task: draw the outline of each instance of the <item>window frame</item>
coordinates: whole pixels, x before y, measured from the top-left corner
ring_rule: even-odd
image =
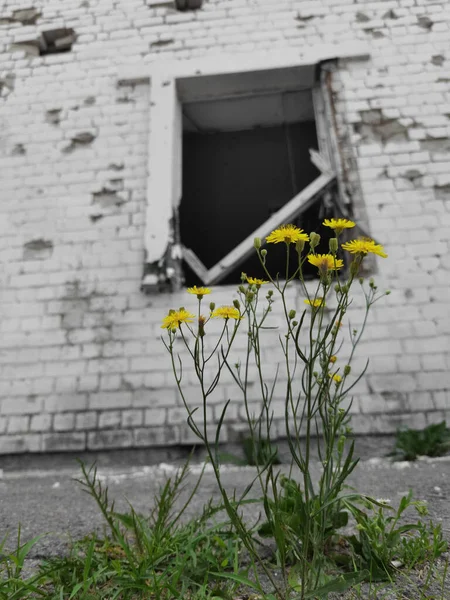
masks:
[[[369,58],[368,45],[362,42],[355,41],[339,45],[317,45],[302,53],[297,50],[278,53],[239,53],[195,59],[157,62],[149,67],[125,68],[119,70],[118,79],[119,85],[150,83],[147,197],[145,239],[146,261],[142,286],[144,292],[160,290],[176,291],[182,284],[181,262],[183,258],[204,285],[218,283],[252,252],[254,236],[263,238],[279,225],[293,220],[337,184],[338,194],[338,209],[342,216],[351,215],[351,205],[346,189],[327,80],[327,75],[339,59],[365,60]],[[256,80],[265,82],[264,74],[277,78],[289,80],[293,73],[301,73],[303,69],[314,69],[316,76],[311,84],[319,148],[319,152],[311,151],[311,159],[320,172],[318,177],[210,269],[206,268],[191,250],[184,247],[178,238],[177,213],[182,193],[182,104],[195,95],[196,100],[207,100],[213,97],[227,97],[227,85],[247,85],[247,93],[251,94]],[[216,91],[207,81],[219,81]]]

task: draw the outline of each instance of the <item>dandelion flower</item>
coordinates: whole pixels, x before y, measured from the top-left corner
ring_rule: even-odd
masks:
[[[330,270],[338,270],[344,266],[343,260],[337,259],[331,254],[309,254],[308,259],[309,263],[319,268],[319,272],[326,274]]]
[[[387,254],[385,254],[383,246],[375,243],[375,241],[369,238],[362,238],[360,239],[352,240],[343,244],[342,243],[342,248],[353,254],[360,254],[364,256],[370,253],[375,254],[383,258],[387,258]]]
[[[211,292],[210,288],[193,286],[187,289],[187,292],[191,294],[196,295],[198,299],[200,299],[205,295],[210,294]]]
[[[261,286],[261,285],[269,283],[268,281],[252,277],[247,276],[246,278],[247,282],[251,285]]]
[[[338,384],[342,381],[342,377],[338,374],[337,373],[333,374],[329,374],[330,378],[331,378]]]
[[[339,218],[337,219],[334,218],[330,219],[326,219],[323,221],[323,225],[332,229],[335,230],[336,234],[340,234],[344,229],[352,228],[355,227],[355,223],[353,221],[343,218]]]
[[[214,311],[211,315],[212,318],[222,318],[227,320],[231,318],[237,320],[244,318],[240,314],[238,309],[233,306],[223,306],[214,310]]]
[[[301,229],[291,224],[287,224],[282,226],[275,230],[271,232],[269,236],[266,237],[266,241],[269,243],[280,243],[284,242],[287,244],[291,243],[295,243],[298,241],[309,241],[309,236]]]
[[[304,303],[314,308],[317,308],[321,306],[325,306],[325,303],[323,298],[316,298],[312,300],[306,299],[305,298]]]
[[[176,311],[174,310],[169,311],[169,314],[163,319],[163,323],[161,328],[173,330],[179,328],[182,323],[192,323],[195,317],[196,316],[182,308]]]

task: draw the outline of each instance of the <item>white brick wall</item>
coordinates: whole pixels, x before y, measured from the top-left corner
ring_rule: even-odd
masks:
[[[0,452],[73,450],[189,442],[192,436],[183,421],[168,359],[159,341],[161,317],[169,307],[187,303],[185,296],[145,297],[139,292],[143,266],[147,173],[149,85],[145,83],[117,86],[118,66],[155,63],[161,59],[189,59],[211,54],[309,49],[312,45],[364,41],[370,45],[370,58],[365,61],[341,60],[333,84],[339,127],[347,136],[361,186],[364,206],[355,205],[356,216],[365,214],[370,233],[385,246],[390,258],[379,264],[378,284],[393,293],[374,308],[360,352],[373,358],[355,401],[355,431],[389,432],[402,423],[418,426],[449,416],[450,326],[449,253],[450,227],[450,0],[383,0],[355,3],[351,0],[206,0],[200,11],[177,13],[170,5],[138,0],[90,0],[88,7],[65,0],[5,0],[0,10],[0,161]],[[43,31],[58,27],[73,27],[78,37],[70,52],[42,57],[11,50],[12,43],[34,39]],[[34,6],[42,15],[33,26],[4,21],[17,9]],[[25,244],[39,240],[52,244],[43,251],[24,249]],[[234,392],[227,378],[219,394],[219,403]],[[236,405],[230,406],[230,426],[240,418]],[[109,204],[102,206],[99,193],[108,194]],[[187,382],[194,383],[192,370],[186,371]]]

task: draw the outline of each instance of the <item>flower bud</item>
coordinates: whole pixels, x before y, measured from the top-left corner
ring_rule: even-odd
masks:
[[[341,292],[342,291],[341,288],[340,284],[336,284],[334,287],[334,291],[337,293]]]
[[[352,276],[356,276],[359,270],[360,263],[361,262],[357,260],[353,260],[350,265],[350,272]]]
[[[331,357],[330,355],[329,362],[333,364],[337,361],[337,357],[334,355],[332,355]]]
[[[267,256],[267,251],[266,249],[262,249],[261,251],[261,255],[263,259]]]
[[[344,370],[344,375],[346,376],[350,374],[351,370],[351,366],[349,365],[345,365]]]
[[[292,326],[295,327],[298,325],[298,321],[294,320],[293,322],[292,320]]]
[[[302,253],[305,245],[305,241],[303,240],[297,240],[295,244],[296,250],[299,255]]]
[[[388,289],[385,293],[385,295],[390,295],[391,293],[390,289],[389,291]]]
[[[239,309],[240,308],[240,304],[239,300],[235,299],[234,301],[233,299],[233,304],[236,309]]]
[[[241,272],[241,282],[245,283],[247,280],[247,274],[243,272]]]
[[[359,283],[362,285],[364,281],[364,278],[362,277],[359,278]]]
[[[211,302],[209,306],[211,312],[214,311],[215,307],[216,306],[214,302]]]
[[[315,250],[314,249],[320,242],[321,236],[318,234],[314,232],[311,232],[310,235],[310,246],[311,250]]]
[[[344,449],[346,439],[345,435],[341,435],[339,438],[337,447],[339,455],[340,454],[342,454]]]
[[[257,251],[258,250],[261,248],[261,238],[257,237],[255,237],[254,240],[254,247]]]
[[[291,309],[289,313],[289,318],[290,320],[294,319],[296,315],[296,311],[293,309]]]
[[[205,330],[204,328],[206,320],[204,316],[202,315],[200,315],[198,319],[198,333],[199,337],[204,337],[205,335]]]
[[[240,293],[241,292],[242,293],[246,293],[246,288],[242,285],[240,285],[238,289]]]
[[[252,301],[254,298],[254,293],[250,291],[248,293],[247,291],[246,298],[248,302],[252,302]]]
[[[329,241],[329,246],[330,254],[334,255],[337,253],[338,247],[338,242],[337,238],[330,238]]]

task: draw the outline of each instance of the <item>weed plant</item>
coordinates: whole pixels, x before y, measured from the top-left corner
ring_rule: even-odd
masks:
[[[450,452],[450,430],[447,426],[445,421],[437,424],[432,424],[421,430],[409,429],[409,428],[397,430],[394,450],[389,455],[395,460],[415,461],[418,456],[426,456],[435,457],[442,456]]]
[[[188,425],[206,449],[228,517],[251,558],[253,568],[252,579],[244,578],[240,580],[262,594],[261,574],[270,580],[273,598],[289,598],[294,591],[299,599],[323,597],[334,591],[341,591],[373,575],[379,578],[382,566],[389,563],[387,556],[381,556],[379,565],[375,560],[386,540],[382,539],[374,556],[364,557],[376,540],[374,536],[350,539],[356,559],[352,569],[337,574],[331,558],[340,539],[339,530],[347,524],[350,513],[359,521],[360,532],[372,522],[369,517],[364,521],[365,509],[378,505],[376,501],[348,488],[346,481],[359,462],[354,453],[354,442],[348,443],[352,400],[349,394],[364,373],[352,374],[352,363],[372,305],[383,297],[372,279],[367,282],[359,276],[362,264],[368,253],[387,258],[382,246],[369,239],[357,239],[341,244],[339,238],[343,231],[354,227],[355,223],[346,219],[326,219],[323,224],[334,231],[326,254],[316,252],[321,236],[314,232],[308,234],[294,225],[285,225],[273,231],[264,241],[268,244],[282,244],[286,250],[285,273],[273,275],[267,267],[269,252],[258,237],[253,242],[266,279],[259,279],[242,274],[242,283],[232,304],[218,307],[212,302],[205,306],[205,297],[212,293],[209,288],[195,286],[186,290],[197,298],[197,313],[181,308],[169,311],[161,326],[168,331],[164,343],[171,358],[174,376],[186,409]],[[264,440],[264,457],[254,461],[256,468],[255,479],[236,502],[234,496],[222,483],[219,446],[222,427],[232,400],[226,401],[213,434],[208,420],[210,400],[225,370],[230,374],[240,394],[250,433],[247,453],[256,458]],[[273,539],[276,548],[274,559],[283,576],[282,585],[273,576],[272,570],[260,556],[259,548],[238,507],[255,484],[259,485],[265,521],[257,532]],[[267,378],[264,364],[265,334],[270,327],[269,317],[275,302],[280,303],[285,325],[279,333],[279,344],[283,358],[283,377]],[[273,425],[273,400],[283,398],[284,430],[291,456],[289,476],[281,476],[276,467]],[[359,331],[349,328],[350,352],[342,364],[338,358],[342,346],[341,327],[352,300],[353,286],[359,283],[365,303],[365,312]],[[184,393],[182,352],[193,363],[201,403],[194,405],[189,403]],[[236,361],[232,359],[232,349],[242,327],[246,329],[247,343],[245,359]],[[305,307],[299,311],[289,305],[288,288],[293,284],[304,297]],[[305,262],[317,268],[318,282],[312,292],[303,275]],[[317,484],[310,475],[314,443],[323,471]],[[253,372],[256,376],[261,402],[256,412],[249,391]],[[349,263],[347,274],[342,276],[344,262]],[[216,333],[214,320],[223,321]],[[294,478],[295,468],[300,474],[299,481]]]

